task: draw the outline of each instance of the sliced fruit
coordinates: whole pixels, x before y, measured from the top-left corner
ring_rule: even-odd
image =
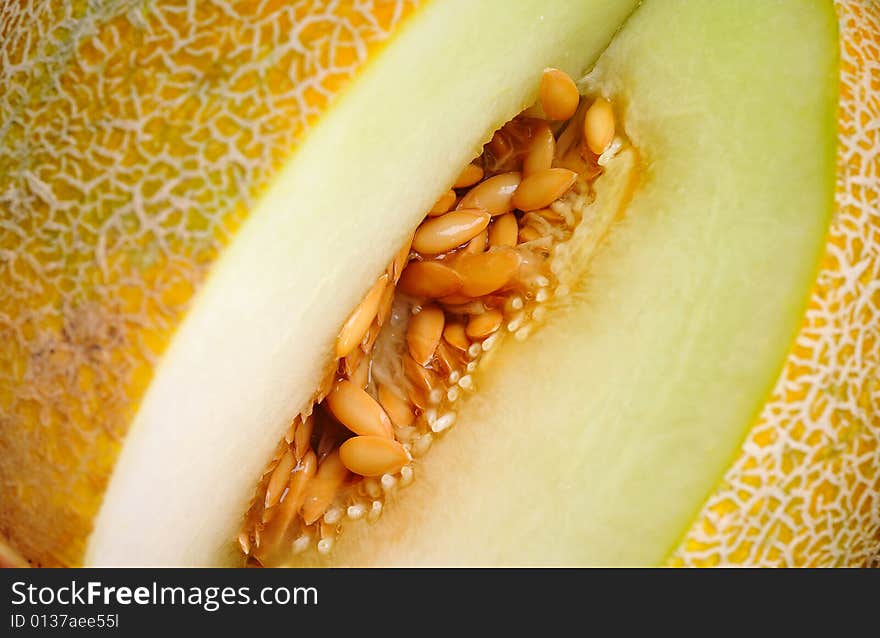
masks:
[[[101,563],[213,563],[232,547],[262,564],[330,564],[647,563],[663,559],[737,450],[737,442],[760,407],[798,322],[829,210],[835,70],[833,18],[825,6],[669,2],[644,4],[576,93],[564,70],[512,68],[498,53],[518,34],[520,62],[576,68],[594,57],[543,43],[544,7],[451,2],[455,16],[427,3],[410,20],[392,4],[360,5],[378,35],[337,5],[358,46],[334,48],[329,62],[341,75],[289,66],[300,81],[289,93],[269,72],[286,66],[285,41],[220,71],[186,59],[198,72],[168,93],[136,75],[158,45],[170,17],[113,8],[83,16],[71,41],[44,49],[28,28],[13,22],[0,54],[25,72],[0,77],[27,90],[0,91],[0,187],[13,207],[0,241],[0,360],[13,375],[0,384],[0,542],[0,564],[19,561],[4,535],[34,563],[77,563],[84,555]],[[879,553],[875,499],[880,490],[876,325],[876,175],[871,160],[878,104],[869,87],[877,61],[877,7],[840,1],[845,59],[839,198],[843,207],[809,316],[762,421],[676,551],[674,562],[863,564]],[[586,1],[553,8],[595,11],[593,25],[552,23],[550,36],[595,47],[631,7]],[[136,87],[134,101],[150,103],[126,123],[138,140],[88,136],[127,112],[89,98],[106,80]],[[273,142],[240,136],[227,151],[190,148],[193,104],[207,107],[204,126],[228,135],[227,113],[248,132],[283,131]],[[239,41],[253,16],[217,17],[207,8],[181,27],[210,43]],[[91,185],[97,203],[66,190],[91,169],[84,153],[107,146],[132,154],[97,173],[113,179]],[[246,482],[240,459],[264,469],[251,510],[257,523],[237,536],[227,523]],[[173,161],[158,198],[135,201],[134,224],[113,224],[124,197],[163,172],[148,161],[154,151]],[[158,262],[142,263],[155,235],[113,260],[144,222],[170,244]],[[82,236],[83,259],[57,268],[51,250],[98,221],[100,231]],[[176,181],[224,174],[231,165],[235,187],[189,205],[205,185]],[[70,104],[88,114],[59,140],[38,135],[43,122],[67,122]],[[302,42],[321,47],[325,8],[314,4]],[[463,40],[457,32],[492,18],[500,31]],[[485,84],[474,83],[461,62],[485,45],[494,48],[472,70]],[[470,88],[470,104],[438,98],[448,83]],[[36,294],[60,272],[60,304]],[[95,535],[88,535],[109,477],[111,485]],[[539,103],[491,135],[490,131],[535,97]],[[346,177],[350,194],[324,193],[334,178]],[[174,226],[180,208],[193,236],[167,231]],[[139,296],[119,283],[138,285],[151,302],[134,313]],[[413,60],[440,79],[406,76]],[[197,102],[177,99],[191,81],[200,86]],[[299,25],[284,8],[265,23]],[[480,211],[480,224],[460,227],[471,206]],[[410,254],[415,224],[426,215],[425,231]],[[139,42],[120,59],[113,42]],[[392,102],[387,118],[362,110]],[[388,152],[388,137],[403,132],[401,144]],[[256,68],[257,85],[235,73]],[[464,165],[486,138],[483,157]],[[394,32],[384,55],[375,46]],[[85,299],[93,312],[79,321]],[[340,78],[357,75],[353,90]]]

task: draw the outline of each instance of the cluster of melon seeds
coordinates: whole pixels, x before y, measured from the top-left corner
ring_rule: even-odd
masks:
[[[602,173],[603,158],[620,147],[611,106],[606,100],[582,98],[570,77],[557,69],[546,69],[542,78],[539,104],[523,112],[497,132],[479,157],[466,167],[447,193],[443,194],[343,326],[336,341],[336,359],[316,393],[313,407],[295,419],[262,477],[238,539],[243,553],[255,564],[282,565],[295,553],[312,550],[329,553],[345,519],[375,518],[380,515],[387,495],[413,481],[413,458],[426,453],[434,438],[456,422],[455,404],[464,394],[475,391],[475,374],[482,358],[506,333],[521,341],[543,319],[547,300],[568,294],[555,275],[560,267],[559,249],[571,238],[591,197],[591,183]]]

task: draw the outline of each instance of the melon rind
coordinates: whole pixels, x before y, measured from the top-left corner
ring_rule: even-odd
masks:
[[[820,271],[802,327],[772,395],[741,449],[739,456],[704,506],[670,561],[672,565],[880,566],[880,287],[880,67],[880,4],[863,0],[836,0],[840,32],[840,97],[835,215]]]

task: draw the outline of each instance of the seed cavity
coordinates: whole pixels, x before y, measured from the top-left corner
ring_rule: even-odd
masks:
[[[425,456],[436,438],[455,426],[457,402],[477,391],[481,365],[488,365],[488,352],[503,347],[505,339],[524,340],[546,319],[550,304],[565,300],[571,290],[559,280],[568,262],[569,244],[592,197],[592,182],[602,171],[602,165],[628,142],[615,132],[614,112],[608,100],[580,98],[573,80],[557,69],[545,69],[539,91],[540,103],[504,125],[429,209],[417,228],[411,229],[385,271],[380,274],[341,328],[335,343],[335,359],[322,376],[312,402],[290,424],[260,480],[242,529],[233,542],[253,564],[278,565],[305,551],[329,555],[348,521],[379,519],[387,500],[414,480],[413,458]]]

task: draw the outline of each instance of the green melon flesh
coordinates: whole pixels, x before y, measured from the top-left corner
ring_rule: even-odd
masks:
[[[837,26],[831,2],[649,0],[631,17],[586,80],[590,88],[611,98],[640,156],[641,180],[623,220],[614,228],[569,301],[527,343],[503,342],[478,383],[478,393],[461,408],[456,426],[416,466],[416,482],[386,507],[378,523],[348,523],[331,559],[339,565],[494,564],[639,565],[663,562],[731,461],[772,386],[799,325],[821,253],[833,204],[837,75]],[[616,206],[615,188],[606,188],[597,205]]]

